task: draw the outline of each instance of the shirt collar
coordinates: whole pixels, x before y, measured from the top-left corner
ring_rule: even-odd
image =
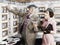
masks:
[[[54,19],[54,17],[50,18],[47,20],[50,21]]]

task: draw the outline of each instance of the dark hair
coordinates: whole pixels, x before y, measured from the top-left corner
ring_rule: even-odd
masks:
[[[54,16],[54,13],[52,9],[50,8],[46,8],[48,9],[44,12],[48,11],[49,12],[49,16],[52,17]]]
[[[33,7],[37,8],[38,7],[34,5],[30,5],[26,8],[30,8]]]

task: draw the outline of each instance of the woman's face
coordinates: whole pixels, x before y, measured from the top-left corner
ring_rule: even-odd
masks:
[[[45,19],[49,19],[50,18],[49,13],[47,10],[45,13]]]

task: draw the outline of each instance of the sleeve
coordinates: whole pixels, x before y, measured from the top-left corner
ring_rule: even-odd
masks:
[[[47,30],[51,30],[49,31],[53,30],[53,28],[52,24],[49,24],[47,28]]]
[[[47,33],[50,33],[52,30],[53,32],[53,28],[52,24],[49,24],[45,30]]]
[[[22,17],[26,14],[24,13],[20,13],[20,8],[18,11],[17,7],[12,7],[12,8],[8,6],[6,7],[8,11],[16,15],[20,15]]]
[[[48,28],[42,27],[40,27],[42,31],[46,31],[47,33],[51,33],[49,32],[53,30],[53,28],[52,24],[50,24],[46,27]]]
[[[53,31],[52,29],[51,33],[54,33],[52,34],[56,33],[56,22],[53,22],[52,27],[53,25]]]

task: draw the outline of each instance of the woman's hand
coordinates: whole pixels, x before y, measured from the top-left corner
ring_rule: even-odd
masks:
[[[46,31],[43,32],[46,33]]]

